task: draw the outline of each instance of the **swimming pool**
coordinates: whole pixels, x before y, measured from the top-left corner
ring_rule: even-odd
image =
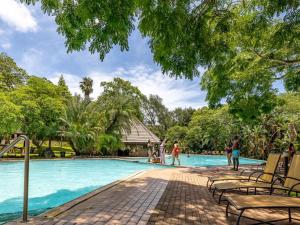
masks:
[[[181,154],[180,157],[180,161],[182,166],[202,167],[221,166],[227,165],[227,157],[224,155],[190,155],[188,158],[188,154]],[[265,161],[240,157],[240,163],[241,165],[250,164],[250,165],[263,163]],[[172,163],[172,158],[169,154],[166,157],[166,164],[169,165]],[[148,162],[148,158],[138,158],[134,159],[131,160],[133,160],[141,162]],[[177,165],[177,161],[175,161],[176,166]]]
[[[123,161],[102,159],[100,160],[38,160],[30,162],[30,176],[29,199],[29,209],[31,215],[36,215],[49,209],[60,205],[107,184],[135,173],[139,171],[144,170],[162,167],[154,165],[138,163]],[[18,162],[0,162],[0,223],[17,218],[21,216],[23,200],[23,171],[24,163],[20,161]]]

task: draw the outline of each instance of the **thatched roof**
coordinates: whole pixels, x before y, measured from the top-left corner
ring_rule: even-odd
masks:
[[[130,123],[132,124],[131,127],[130,132],[126,131],[123,131],[122,134],[122,142],[126,144],[146,144],[148,141],[150,139],[152,143],[158,143],[160,142],[159,138],[148,129],[143,123],[138,120],[134,120]]]

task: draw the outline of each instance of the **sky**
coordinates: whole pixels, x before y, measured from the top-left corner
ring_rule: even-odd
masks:
[[[29,74],[44,77],[56,83],[62,73],[70,90],[73,94],[80,93],[79,83],[83,77],[88,76],[94,80],[94,91],[91,97],[96,98],[102,91],[100,85],[101,81],[109,81],[116,77],[120,77],[131,82],[135,86],[136,86],[147,96],[151,94],[159,95],[163,99],[163,103],[170,109],[178,107],[190,107],[197,108],[206,105],[205,98],[205,92],[201,91],[199,84],[199,77],[192,81],[188,80],[171,78],[161,72],[160,67],[153,61],[151,52],[148,46],[148,42],[146,38],[142,38],[138,30],[134,31],[129,38],[129,52],[122,52],[118,46],[114,47],[101,63],[98,54],[93,55],[87,51],[68,53],[64,44],[65,38],[57,33],[54,18],[43,14],[39,4],[32,6],[27,6],[14,0],[0,0],[0,52],[5,52],[16,61],[18,65],[26,70]]]

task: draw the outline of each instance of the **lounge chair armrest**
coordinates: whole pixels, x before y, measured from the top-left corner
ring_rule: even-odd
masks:
[[[249,173],[249,177],[248,180],[250,180],[252,176],[253,176],[258,173],[261,173],[258,175],[259,177],[263,175],[265,173],[263,171],[255,170],[257,171],[253,171],[250,175]],[[255,178],[257,178],[256,176]]]
[[[255,181],[256,182],[258,182],[261,176],[267,174],[265,175],[270,175],[275,176],[275,174],[274,173],[262,172],[263,173],[259,174]],[[249,179],[250,181],[250,178]]]
[[[273,187],[276,183],[278,181],[282,184],[283,184],[285,180],[284,177],[282,177],[278,175],[276,176],[277,175],[273,175],[277,177],[272,181],[271,186],[272,189]]]
[[[283,186],[283,184],[286,178],[283,176],[279,174],[276,174],[275,172],[274,177],[275,178],[274,181],[276,180],[277,182],[279,180]]]
[[[300,186],[300,182],[299,182],[295,184],[289,189],[288,194],[289,195],[290,195],[292,191],[296,191],[293,189],[297,186]]]
[[[255,180],[255,182],[259,182],[260,177],[266,173],[264,173],[263,172],[257,176]],[[250,178],[249,179],[250,181]]]
[[[250,169],[243,169],[240,173],[240,175],[244,175],[245,172],[251,172],[249,175],[253,174],[251,173],[263,172],[263,170],[260,170],[252,168]]]

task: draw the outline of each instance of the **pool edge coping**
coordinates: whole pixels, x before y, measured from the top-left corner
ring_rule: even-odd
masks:
[[[38,218],[40,217],[48,219],[52,219],[82,203],[103,192],[108,190],[116,186],[121,183],[128,181],[137,177],[143,174],[147,171],[150,171],[148,170],[142,170],[135,173],[120,179],[98,188],[92,191],[78,197],[74,199],[63,204],[48,210],[38,215],[29,217],[28,222],[34,218]],[[20,218],[14,220],[5,222],[3,223],[5,224],[13,222],[20,222]],[[157,168],[154,168],[150,170],[154,170]]]
[[[68,210],[72,209],[72,208],[81,203],[86,201],[91,198],[109,189],[110,189],[119,184],[132,179],[141,175],[146,172],[146,170],[142,170],[137,172],[126,177],[122,178],[103,186],[96,189],[70,201],[65,203],[64,204],[49,210],[37,216],[38,217],[52,218],[57,216]]]

